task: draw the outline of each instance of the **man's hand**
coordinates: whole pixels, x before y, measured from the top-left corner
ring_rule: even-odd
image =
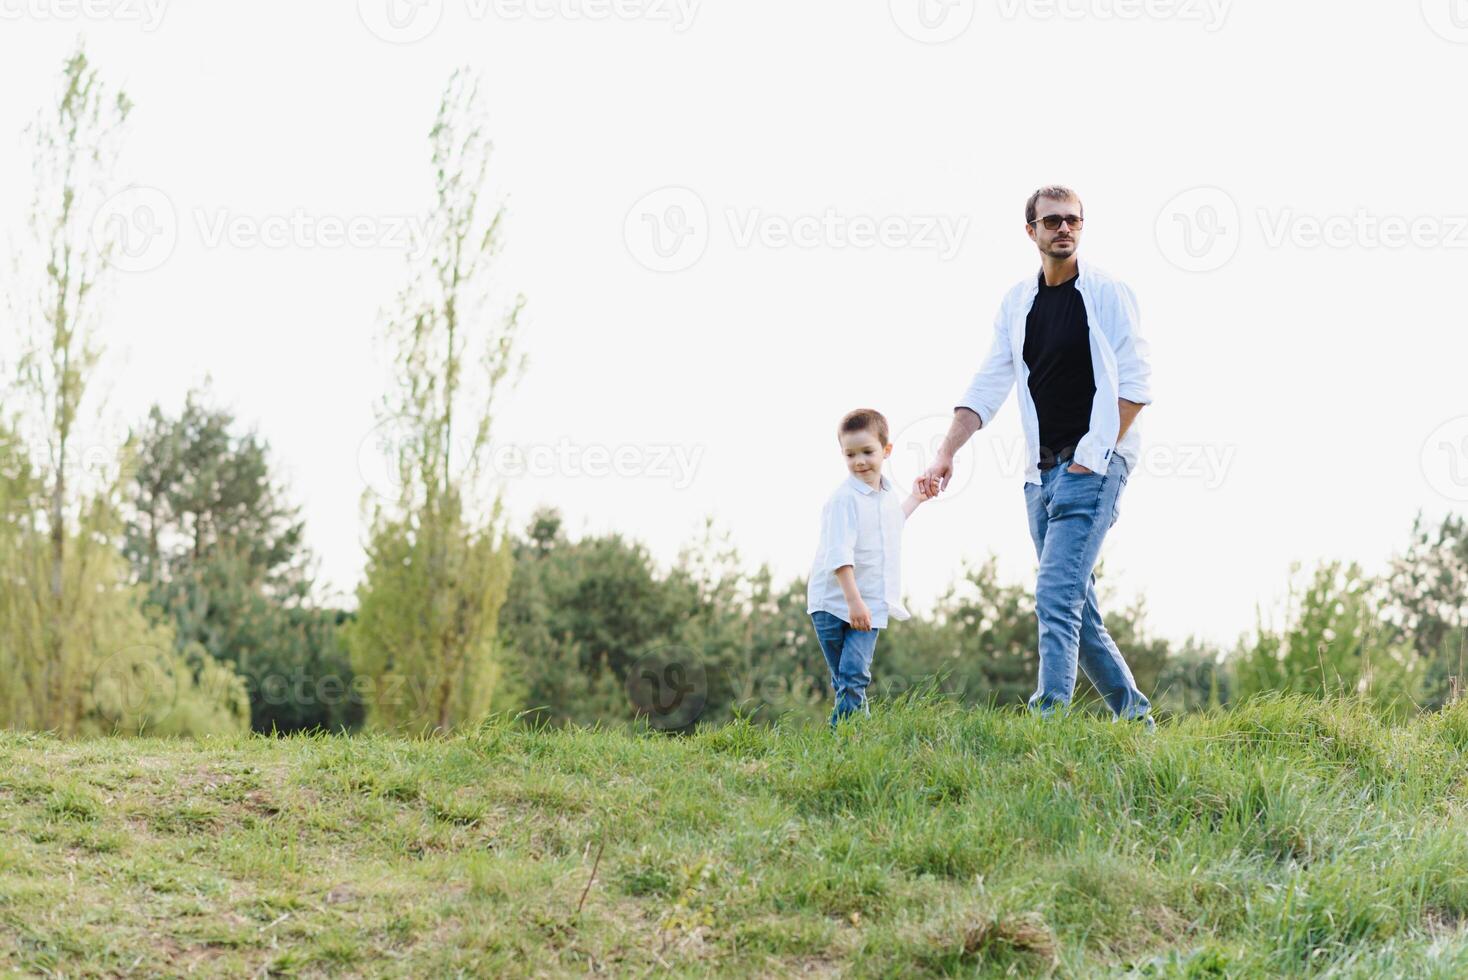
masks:
[[[1093,472],[1092,470],[1080,464],[1072,464],[1067,471],[1076,474],[1089,474]]]
[[[925,499],[930,499],[938,494],[946,488],[952,477],[953,471],[953,460],[951,456],[947,456],[939,452],[933,463],[917,480],[914,492],[918,493]]]
[[[937,450],[933,464],[919,478],[925,484],[927,497],[931,498],[946,489],[952,478],[954,456],[983,425],[981,418],[974,410],[964,407],[955,408],[949,429]]]
[[[855,603],[848,603],[851,620],[850,624],[853,629],[859,631],[869,631],[871,627],[871,613],[864,601],[858,598]]]

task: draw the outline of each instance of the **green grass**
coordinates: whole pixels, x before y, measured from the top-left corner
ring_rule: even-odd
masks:
[[[530,731],[496,720],[474,734],[439,742],[360,737],[60,741],[44,736],[0,734],[0,973],[86,975],[474,976],[481,975],[1010,975],[1182,977],[1468,976],[1468,705],[1393,726],[1358,704],[1272,699],[1164,724],[1156,735],[1084,717],[1049,723],[1017,713],[908,702],[890,705],[834,736],[820,726],[767,728],[738,722],[685,738],[607,731]]]

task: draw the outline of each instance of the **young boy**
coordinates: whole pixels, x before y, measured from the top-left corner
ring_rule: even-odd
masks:
[[[879,631],[887,626],[889,617],[906,621],[911,616],[900,602],[900,548],[902,528],[907,518],[925,498],[914,492],[900,503],[891,482],[882,473],[883,463],[891,454],[887,419],[873,409],[859,409],[845,414],[838,427],[838,440],[850,475],[826,501],[822,513],[820,542],[808,580],[808,608],[829,670],[836,699],[831,725],[859,710],[868,715],[866,690],[871,680],[870,669]]]

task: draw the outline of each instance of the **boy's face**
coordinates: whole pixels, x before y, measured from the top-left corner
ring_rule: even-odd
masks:
[[[890,444],[884,446],[875,433],[868,429],[840,434],[840,445],[849,472],[870,485],[880,486],[881,472],[884,460],[889,457],[892,448]]]

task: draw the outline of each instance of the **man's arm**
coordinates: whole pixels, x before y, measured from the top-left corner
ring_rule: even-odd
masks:
[[[1117,445],[1121,442],[1122,438],[1143,407],[1142,403],[1133,402],[1119,397],[1118,402],[1120,421],[1117,439]],[[1068,470],[1074,473],[1091,472],[1090,468],[1072,463]]]
[[[1123,283],[1117,282],[1112,297],[1111,315],[1103,321],[1109,328],[1107,332],[1116,356],[1118,375],[1118,394],[1122,400],[1123,414],[1121,433],[1125,432],[1129,420],[1125,414],[1125,406],[1128,402],[1138,406],[1152,402],[1150,356],[1150,346],[1140,332],[1140,312],[1134,293]]]
[[[974,433],[991,421],[1015,383],[1014,364],[1007,324],[1007,297],[996,316],[991,346],[985,360],[957,405],[948,431],[936,452],[934,461],[919,480],[928,496],[933,496],[945,489],[952,476],[952,460]]]
[[[965,407],[957,407],[948,431],[939,447],[937,452],[940,457],[945,457],[951,460],[968,441],[974,433],[983,427],[983,420],[973,409]]]
[[[1107,297],[1106,314],[1102,320],[1104,330],[1117,358],[1119,426],[1115,444],[1120,443],[1142,407],[1152,401],[1150,381],[1149,346],[1139,333],[1140,316],[1134,293],[1123,283],[1117,282]],[[1088,468],[1074,463],[1068,468],[1072,472],[1091,472]]]
[[[1142,403],[1130,401],[1124,398],[1119,398],[1118,403],[1120,418],[1120,425],[1117,438],[1118,445],[1143,407]]]

